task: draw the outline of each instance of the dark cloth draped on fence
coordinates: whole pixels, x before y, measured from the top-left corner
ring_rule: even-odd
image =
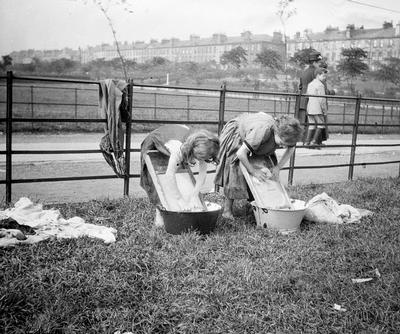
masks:
[[[113,170],[119,177],[123,177],[125,174],[125,161],[123,152],[124,148],[124,133],[122,125],[122,122],[126,120],[129,112],[127,98],[127,83],[122,80],[117,80],[108,79],[100,81],[99,89],[99,104],[101,116],[107,120],[107,121],[104,127],[105,133],[100,142],[100,148],[107,163],[111,166]]]

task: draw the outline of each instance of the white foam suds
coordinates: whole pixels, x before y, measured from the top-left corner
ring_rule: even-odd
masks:
[[[207,208],[207,211],[216,211],[221,209],[221,206],[219,204],[211,202],[207,202],[206,200],[205,204]]]
[[[301,200],[297,200],[291,199],[291,202],[292,208],[289,208],[285,207],[286,208],[278,207],[267,207],[267,209],[279,211],[290,211],[305,210],[306,206],[305,207],[305,202]],[[255,202],[252,202],[252,205],[253,203],[255,204]],[[257,205],[254,205],[255,206]]]
[[[301,210],[305,209],[305,202],[300,200],[291,200],[291,205],[292,203],[293,210]]]

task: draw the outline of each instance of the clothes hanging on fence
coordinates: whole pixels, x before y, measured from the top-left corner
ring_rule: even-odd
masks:
[[[52,238],[62,239],[67,238],[76,238],[84,236],[101,239],[106,243],[112,243],[116,241],[116,235],[117,231],[114,228],[86,223],[81,217],[75,217],[68,219],[64,219],[58,210],[54,209],[43,210],[42,204],[35,204],[28,198],[22,197],[13,207],[0,212],[0,219],[4,222],[3,227],[5,228],[0,228],[0,247],[9,247],[18,244],[30,244],[35,243]]]
[[[128,119],[129,111],[127,97],[127,83],[123,80],[106,79],[101,81],[99,87],[99,104],[101,115],[107,121],[104,127],[105,133],[100,142],[100,148],[106,161],[111,167],[118,177],[124,177],[125,173],[124,144],[124,133],[122,123]]]

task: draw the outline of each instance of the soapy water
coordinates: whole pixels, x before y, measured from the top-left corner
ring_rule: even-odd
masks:
[[[221,209],[221,207],[219,204],[211,202],[205,201],[204,204],[205,204],[205,208],[201,206],[195,206],[191,208],[183,210],[177,210],[176,212],[188,213],[203,212],[210,212],[217,211]],[[164,211],[168,211],[170,210],[166,210]]]
[[[273,176],[271,170],[266,167],[262,167],[261,170],[264,174],[265,173],[267,178],[269,179],[273,178],[271,177]],[[253,183],[258,184],[256,185],[261,185],[263,182],[259,180],[259,179],[254,176],[251,176]]]
[[[291,199],[290,201],[291,203],[291,207],[286,207],[288,206],[282,207],[278,207],[268,208],[268,209],[284,211],[294,211],[303,210],[306,208],[305,203],[304,201],[300,200]]]

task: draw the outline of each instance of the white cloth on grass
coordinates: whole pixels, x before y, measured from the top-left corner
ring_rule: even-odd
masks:
[[[41,204],[34,204],[29,198],[23,197],[18,200],[13,207],[0,212],[0,219],[12,218],[20,224],[27,225],[33,228],[37,234],[27,236],[26,240],[19,240],[11,236],[0,238],[0,247],[7,247],[22,243],[34,243],[51,238],[56,238],[60,239],[67,238],[76,238],[85,236],[102,239],[106,244],[116,242],[116,229],[108,227],[86,223],[81,217],[75,217],[65,220],[57,209],[52,209],[44,210]]]
[[[306,205],[305,216],[304,218],[307,220],[318,223],[331,223],[335,224],[354,223],[360,222],[362,217],[368,216],[373,214],[373,212],[365,209],[361,209],[355,208],[350,205],[344,204],[339,204],[332,198],[324,192],[313,197]]]

